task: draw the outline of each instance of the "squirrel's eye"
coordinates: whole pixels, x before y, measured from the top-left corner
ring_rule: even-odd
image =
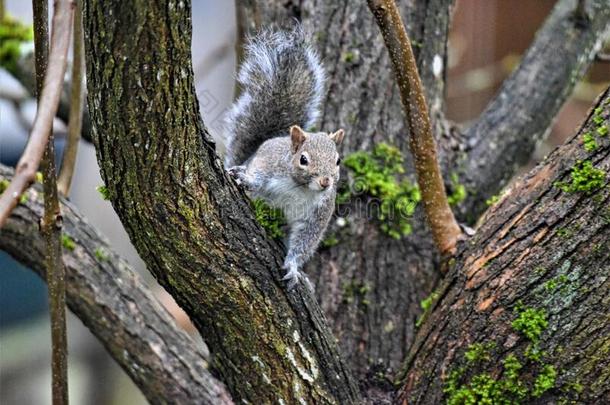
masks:
[[[335,164],[339,165],[341,163],[341,159],[340,156],[337,160],[337,163]]]
[[[301,155],[300,160],[300,164],[304,166],[308,164],[308,160],[306,156],[305,155]]]

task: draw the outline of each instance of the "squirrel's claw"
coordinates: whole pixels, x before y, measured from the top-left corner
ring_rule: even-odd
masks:
[[[294,289],[294,288],[299,282],[301,274],[300,273],[296,268],[291,268],[287,273],[287,274],[281,279],[287,283],[287,287],[288,291],[290,291]]]
[[[236,183],[241,186],[248,190],[250,189],[249,184],[246,178],[246,166],[241,165],[243,166],[234,166],[228,169],[227,170],[228,174],[235,179]]]
[[[288,265],[283,268],[288,270],[287,274],[281,279],[286,282],[288,291],[292,291],[300,281],[302,279],[313,294],[314,288],[306,274],[299,271],[297,267]]]

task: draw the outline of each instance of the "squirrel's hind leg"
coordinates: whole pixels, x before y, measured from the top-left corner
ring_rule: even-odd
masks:
[[[316,292],[313,285],[305,273],[300,271],[296,265],[291,265],[290,264],[282,266],[287,271],[286,275],[281,279],[286,282],[288,291],[292,291],[297,284],[298,284],[300,280],[303,280],[305,285],[309,288],[312,293]]]

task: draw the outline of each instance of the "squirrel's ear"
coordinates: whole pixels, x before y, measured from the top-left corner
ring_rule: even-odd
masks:
[[[329,135],[332,140],[337,144],[335,145],[340,145],[344,137],[345,133],[343,129],[339,129],[339,130]]]
[[[290,127],[290,133],[292,144],[292,154],[296,153],[299,148],[307,138],[307,134],[297,125],[295,125]]]

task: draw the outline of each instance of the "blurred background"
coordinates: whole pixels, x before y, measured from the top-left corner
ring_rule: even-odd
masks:
[[[506,77],[516,65],[555,2],[551,0],[457,0],[449,46],[449,65],[447,95],[447,116],[465,126],[479,115]],[[45,284],[31,272],[0,251],[0,404],[50,404],[50,332]],[[204,120],[213,136],[220,135],[222,118],[233,97],[236,34],[234,1],[221,0],[199,0],[193,2],[193,59],[197,91]],[[70,400],[76,404],[138,404],[146,402],[136,388],[77,318],[70,316],[68,322]],[[95,188],[102,184],[93,148],[89,143],[81,142],[70,199],[91,222],[106,235],[114,247],[146,280],[158,293],[159,298],[175,315],[181,325],[192,332],[186,317],[154,281],[135,252],[109,202],[103,200]],[[3,164],[15,165],[25,144],[36,107],[32,99],[15,102],[5,95],[25,95],[25,90],[9,73],[0,68],[0,160]],[[532,166],[574,131],[597,95],[610,83],[610,68],[598,61],[577,86],[573,95],[559,115],[548,140],[540,145],[531,162]],[[6,12],[28,24],[32,21],[31,2],[22,0],[6,0]],[[55,126],[57,152],[60,159],[66,128],[58,119]]]

